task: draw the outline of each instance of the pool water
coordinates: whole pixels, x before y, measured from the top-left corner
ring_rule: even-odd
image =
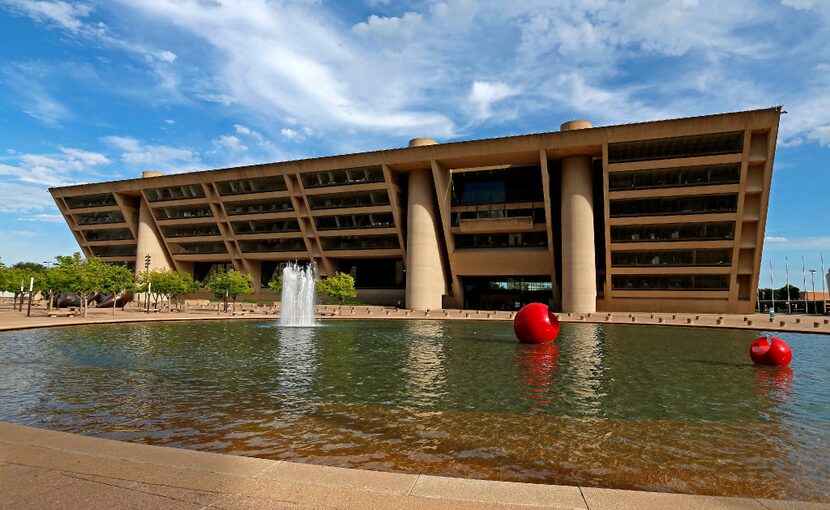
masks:
[[[830,501],[830,336],[780,333],[794,351],[791,368],[753,367],[747,351],[757,332],[629,325],[563,324],[557,343],[537,346],[517,344],[510,323],[481,322],[395,321],[331,321],[318,328],[279,328],[275,321],[214,321],[83,326],[0,333],[0,420],[121,440],[283,460],[379,470],[491,479],[703,494]]]

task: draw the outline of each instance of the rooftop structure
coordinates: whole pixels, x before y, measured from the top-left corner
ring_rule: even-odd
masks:
[[[324,276],[340,271],[354,275],[361,301],[402,305],[416,309],[463,308],[514,309],[530,301],[548,302],[558,311],[583,313],[597,311],[670,311],[747,313],[754,310],[780,109],[767,109],[597,128],[582,120],[566,122],[558,132],[442,144],[418,137],[405,148],[170,175],[146,171],[142,178],[49,189],[84,253],[143,271],[145,256],[150,255],[150,268],[176,268],[203,280],[213,271],[234,268],[252,275],[257,292],[266,292],[267,282],[289,260],[313,261]]]

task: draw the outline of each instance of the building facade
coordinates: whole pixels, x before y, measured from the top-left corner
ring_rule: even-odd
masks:
[[[49,189],[84,253],[143,271],[148,254],[151,268],[174,268],[206,280],[211,272],[233,268],[253,275],[256,292],[267,292],[267,283],[288,260],[311,260],[324,276],[340,271],[353,274],[362,301],[403,305],[415,309],[465,308],[514,309],[529,301],[541,301],[565,312],[624,311],[750,312],[754,309],[780,111],[776,108],[597,128],[585,121],[566,122],[558,132],[442,144],[414,138],[406,148],[171,175],[145,171],[142,178]]]

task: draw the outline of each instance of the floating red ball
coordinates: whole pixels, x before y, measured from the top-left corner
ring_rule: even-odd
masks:
[[[522,308],[516,315],[514,319],[514,331],[518,339],[524,343],[533,343],[537,344],[551,342],[555,340],[560,330],[560,325],[558,320],[554,313],[550,312],[547,305],[540,303],[530,303]]]
[[[781,339],[774,337],[758,337],[752,344],[750,350],[750,357],[755,364],[775,366],[788,366],[792,359],[792,352],[789,346]]]

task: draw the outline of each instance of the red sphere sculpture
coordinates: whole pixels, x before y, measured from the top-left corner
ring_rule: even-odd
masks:
[[[755,364],[775,366],[788,366],[792,359],[792,352],[789,346],[781,339],[774,337],[758,337],[752,344],[750,350],[750,357]]]
[[[537,344],[551,342],[555,340],[560,330],[560,325],[558,320],[554,313],[550,312],[547,305],[540,303],[530,303],[522,308],[516,315],[514,319],[514,331],[518,339],[524,343],[532,343]]]

